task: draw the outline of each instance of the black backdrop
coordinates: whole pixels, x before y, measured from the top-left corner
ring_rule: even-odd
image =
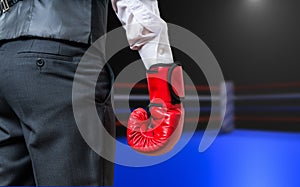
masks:
[[[191,1],[173,0],[171,1],[159,1],[162,18],[166,21],[184,27],[188,29],[197,35],[207,44],[214,54],[221,66],[226,79],[243,84],[247,83],[280,82],[300,80],[299,69],[300,63],[300,1],[296,0],[203,0]],[[121,25],[110,8],[109,17],[109,30]]]
[[[299,72],[300,64],[300,52],[299,48],[300,40],[300,1],[296,0],[209,0],[181,1],[177,0],[167,1],[159,1],[161,17],[167,22],[179,25],[191,31],[201,38],[209,47],[216,57],[222,69],[226,80],[230,80],[239,85],[265,84],[283,82],[295,82],[300,81],[300,76]],[[265,122],[257,123],[249,122],[237,123],[238,127],[249,128],[292,130],[300,129],[296,126],[299,122],[288,124],[281,122],[269,124]],[[124,49],[121,53],[117,55],[111,60],[116,74],[127,64],[139,58],[138,54],[128,49]],[[108,31],[121,25],[110,7],[109,16]],[[288,103],[282,101],[276,102],[265,102],[261,103],[275,106],[281,106],[293,104],[299,106],[299,101],[288,101]],[[296,117],[300,115],[298,111],[282,113],[279,115]],[[296,88],[291,89],[283,88],[275,91],[281,93],[286,91],[291,92],[299,91],[300,89]],[[174,50],[174,56],[189,61],[180,51]],[[205,78],[198,75],[196,82],[200,84],[205,84]],[[258,114],[252,112],[253,115],[262,116],[266,115],[277,116],[277,113]],[[248,94],[244,92],[241,94]]]

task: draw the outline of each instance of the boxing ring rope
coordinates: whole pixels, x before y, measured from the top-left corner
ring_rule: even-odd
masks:
[[[187,101],[218,101],[220,100],[220,97],[218,96],[199,96],[199,97],[197,96],[187,95],[184,100]],[[144,101],[149,100],[149,96],[147,95],[130,95],[130,97],[129,98],[135,101]],[[127,95],[123,95],[119,94],[121,95],[115,95],[114,98],[116,100],[127,100],[128,98],[128,96]]]
[[[300,93],[293,93],[289,94],[265,94],[249,95],[237,96],[233,96],[232,100],[241,101],[262,100],[273,100],[275,99],[280,100],[299,99],[300,99]],[[196,96],[187,95],[185,98],[185,101],[219,101],[221,100],[220,96],[206,96],[202,95]],[[130,98],[131,99],[135,101],[144,101],[149,99],[149,96],[147,95],[131,95]],[[124,100],[128,99],[128,96],[126,95],[115,95],[114,98],[116,100]]]
[[[269,94],[253,95],[240,96],[236,96],[235,95],[234,100],[241,101],[243,101],[248,100],[246,101],[257,100],[275,100],[273,99],[280,100],[285,100],[296,99],[300,99],[300,93],[293,93],[291,94]]]
[[[300,121],[300,117],[266,117],[262,116],[264,117],[248,116],[238,116],[234,118],[236,119],[235,120],[251,121],[268,122],[286,122],[299,123]]]
[[[185,106],[186,112],[207,112],[216,111],[226,116],[217,116],[194,118],[188,118],[184,120],[187,122],[206,122],[210,119],[216,121],[223,119],[221,132],[228,132],[233,130],[235,126],[235,121],[241,121],[284,122],[300,122],[300,117],[256,116],[242,116],[236,115],[236,111],[243,112],[253,112],[257,113],[270,112],[300,112],[300,106],[292,106],[288,105],[282,106],[242,106],[235,106],[235,101],[254,101],[258,102],[263,101],[267,101],[300,100],[300,93],[290,93],[270,94],[238,95],[234,92],[251,90],[292,88],[293,87],[300,88],[300,82],[284,83],[262,84],[255,85],[237,86],[230,82],[220,83],[220,86],[209,87],[207,86],[198,86],[186,85],[186,91],[197,88],[197,91],[218,91],[218,94],[206,95],[187,95],[185,99],[186,102],[219,102],[220,106],[215,108],[199,106],[201,107],[199,108]],[[115,84],[116,88],[126,88],[147,89],[147,85],[142,83],[135,84],[119,83]],[[134,101],[145,101],[149,100],[149,95],[130,95],[129,98]],[[120,94],[114,96],[114,100],[124,101],[128,100],[128,96]],[[128,113],[134,109],[116,109],[116,112],[124,114]]]
[[[219,91],[220,89],[220,87],[218,86],[214,86],[210,87],[202,85],[196,85],[198,86],[190,85],[185,85],[185,89],[188,90],[192,90],[196,88],[197,91]],[[133,88],[133,87],[137,89],[146,89],[148,88],[147,84],[143,83],[132,84],[130,83],[116,83],[114,84],[116,88]]]
[[[239,91],[243,90],[247,91],[251,90],[264,89],[273,89],[278,88],[276,89],[283,88],[287,88],[296,87],[300,88],[300,82],[288,82],[284,83],[278,83],[264,84],[248,85],[239,85],[235,86],[235,91]]]
[[[234,91],[244,91],[242,90],[248,91],[253,90],[264,89],[262,90],[269,89],[290,88],[295,87],[300,88],[300,82],[282,82],[280,83],[261,84],[247,85],[235,85],[234,87]],[[220,86],[214,86],[210,87],[205,85],[185,85],[185,89],[188,90],[192,90],[196,88],[197,91],[220,91]],[[115,87],[118,88],[134,88],[132,87],[139,89],[148,89],[147,84],[143,83],[134,84],[128,83],[115,83]]]
[[[289,112],[296,112],[300,111],[300,106],[258,106],[260,107],[254,106],[242,106],[238,107],[235,107],[236,112],[237,111],[244,112],[250,112],[254,111],[258,113],[261,112],[284,112],[282,111]],[[201,112],[209,112],[214,111],[219,112],[223,111],[221,107],[214,108],[210,107],[200,107],[200,109],[198,108],[194,107],[185,107],[185,111],[188,112],[197,112],[200,110]],[[127,108],[119,108],[114,110],[119,114],[128,114],[126,113],[131,112],[136,108],[125,109]],[[145,110],[147,109],[145,108],[144,108]]]

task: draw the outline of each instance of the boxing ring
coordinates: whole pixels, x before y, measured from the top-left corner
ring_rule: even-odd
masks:
[[[300,186],[299,170],[300,166],[300,151],[299,147],[300,141],[300,133],[290,133],[270,132],[243,130],[235,130],[234,132],[217,137],[214,143],[205,153],[198,153],[198,146],[202,136],[202,132],[196,132],[191,140],[184,149],[172,158],[163,163],[153,166],[141,168],[135,168],[116,165],[115,172],[115,187],[138,187],[142,186],[149,187],[172,186],[203,187],[284,187],[296,187]],[[126,142],[125,138],[119,138],[119,141]],[[183,133],[183,138],[188,135]],[[125,155],[116,155],[120,157]]]
[[[210,119],[217,121],[223,119],[221,132],[229,132],[233,130],[237,122],[240,123],[245,121],[250,122],[271,122],[300,123],[300,82],[286,83],[280,83],[252,85],[243,86],[235,85],[231,82],[226,82],[214,87],[202,86],[196,86],[197,91],[208,94],[204,95],[187,95],[184,104],[186,113],[191,114],[185,120],[186,123],[193,122],[206,122]],[[116,85],[117,89],[126,89],[131,88],[143,90],[147,88],[146,84],[131,85],[131,84],[120,83]],[[140,102],[148,103],[148,95],[130,95],[131,100],[137,103]],[[135,109],[133,108],[117,108],[116,111],[117,114],[128,114]],[[126,101],[126,95],[119,94],[115,96],[115,101]],[[200,107],[190,107],[193,102],[201,102]],[[125,115],[118,124],[126,124],[127,116]],[[217,111],[221,115],[217,116],[210,116],[211,111]],[[210,102],[216,102],[219,104],[214,108],[210,107]],[[194,118],[193,113],[201,112],[199,118]],[[192,85],[187,85],[185,90],[193,89]],[[294,126],[292,130],[296,129]]]
[[[224,186],[237,187],[245,186],[254,187],[264,187],[268,186],[277,187],[285,186],[292,187],[300,186],[299,167],[300,169],[300,132],[291,132],[294,129],[289,129],[289,132],[253,130],[239,128],[240,124],[246,123],[251,124],[255,123],[272,125],[275,124],[284,126],[289,125],[299,130],[300,124],[300,82],[267,84],[241,86],[228,82],[214,87],[196,86],[197,90],[201,93],[208,93],[208,95],[201,95],[195,96],[187,95],[185,108],[188,113],[198,112],[199,108],[189,107],[188,102],[200,101],[200,116],[195,118],[186,117],[186,124],[197,121],[200,123],[206,123],[210,117],[219,122],[222,116],[209,116],[212,110],[221,112],[226,109],[221,132],[212,145],[208,150],[202,153],[198,152],[198,147],[203,135],[203,130],[196,131],[191,140],[184,149],[167,161],[157,165],[143,168],[135,168],[116,165],[115,174],[115,187],[128,186],[132,187],[139,186],[191,186],[220,187]],[[148,99],[146,95],[132,95],[131,99],[142,102]],[[119,108],[115,111],[122,114],[130,112],[133,108],[127,109]],[[220,107],[212,108],[209,105],[210,102],[218,102]],[[145,89],[147,85],[139,84],[134,88],[141,89]],[[184,132],[182,138],[188,137],[193,132]],[[119,88],[133,86],[128,84],[118,84]],[[127,143],[123,135],[117,138],[122,142]],[[122,100],[122,95],[116,95],[115,100]],[[227,97],[227,101],[222,103],[223,97]],[[187,84],[187,94],[190,87]]]

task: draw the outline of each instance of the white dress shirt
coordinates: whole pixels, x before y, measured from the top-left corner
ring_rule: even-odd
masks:
[[[131,49],[138,50],[142,60],[147,70],[151,65],[159,63],[174,63],[172,53],[169,42],[168,34],[168,30],[166,22],[160,18],[157,0],[111,0],[112,2],[113,8],[124,27],[126,31],[127,38]]]

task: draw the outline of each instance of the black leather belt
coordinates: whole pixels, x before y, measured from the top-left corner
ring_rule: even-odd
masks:
[[[10,8],[11,7],[20,1],[22,0],[0,0],[0,14],[7,12]]]

